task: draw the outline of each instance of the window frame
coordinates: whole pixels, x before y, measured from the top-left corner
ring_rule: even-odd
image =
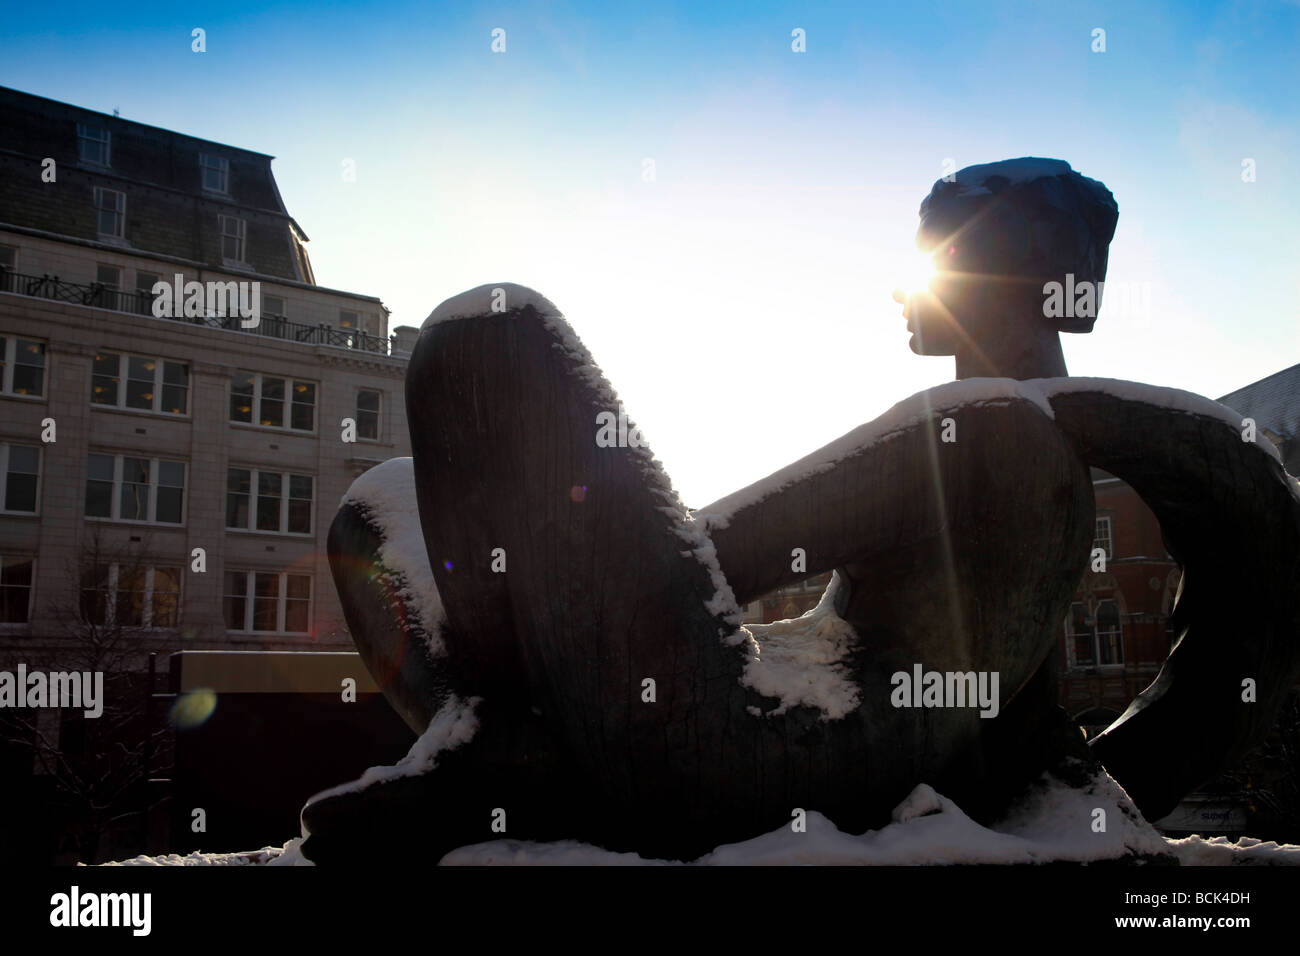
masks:
[[[249,264],[247,260],[247,220],[222,213],[218,214],[219,226],[218,232],[220,245],[220,252],[223,262],[232,263],[245,266]],[[226,238],[236,239],[238,243],[238,257],[227,256],[225,252],[225,243]],[[226,231],[226,222],[233,222],[239,224],[236,233],[232,234]]]
[[[183,569],[179,566],[149,564],[144,566],[145,576],[140,624],[122,624],[122,629],[145,630],[174,630],[181,627],[183,603]],[[162,625],[153,625],[155,586],[157,577],[156,572],[160,570],[176,570],[176,592],[162,592],[176,594],[175,619],[173,623]],[[116,627],[119,589],[122,567],[121,562],[109,562],[106,581],[103,620],[89,620],[85,622],[98,627]],[[78,590],[79,612],[84,619],[84,604],[86,592],[100,589],[84,587],[84,574]]]
[[[354,404],[355,419],[357,424],[357,441],[381,442],[383,438],[383,421],[384,393],[382,389],[367,387],[358,387],[356,393]],[[365,436],[362,431],[362,416],[363,410],[360,406],[361,395],[366,392],[375,393],[378,397],[378,403],[376,408],[373,412],[375,423],[375,432],[373,436]],[[368,410],[364,410],[368,414],[372,413]]]
[[[230,196],[229,181],[229,158],[211,153],[199,152],[200,187],[206,193],[223,196]],[[220,188],[209,187],[206,182],[206,173],[211,170],[217,172],[221,180],[222,184]],[[215,160],[217,165],[204,161]]]
[[[227,467],[225,528],[226,532],[305,538],[315,537],[318,476],[231,464]],[[277,475],[280,479],[278,529],[272,530],[258,527],[259,501],[263,496],[260,491],[260,478],[262,474]],[[309,478],[312,483],[309,514],[308,531],[289,531],[290,517],[290,502],[304,500],[290,495],[291,478]],[[231,496],[238,493],[230,490],[230,475],[232,471],[248,472],[249,476],[247,509],[248,525],[243,528],[229,525]]]
[[[0,442],[0,479],[4,480],[0,488],[0,514],[9,517],[40,517],[43,485],[44,449],[42,445],[30,445],[25,442],[4,440]],[[14,446],[34,448],[37,454],[36,477],[34,496],[34,506],[32,511],[12,510],[7,507],[8,487],[10,473],[11,449]],[[21,475],[30,475],[30,472],[15,472]]]
[[[86,452],[86,473],[83,491],[82,520],[126,524],[145,524],[176,528],[185,527],[189,500],[189,462],[177,459],[151,458],[128,452],[104,452],[91,449]],[[146,511],[149,518],[120,518],[124,465],[125,458],[142,459],[150,462],[148,501]],[[102,482],[104,479],[91,479],[89,472],[89,460],[92,455],[103,457],[112,457],[114,461],[114,475],[110,500],[110,516],[86,514],[89,485],[92,480]],[[159,487],[177,487],[159,485],[161,463],[179,464],[185,469],[181,493],[181,513],[179,522],[161,521],[157,519],[157,503]]]
[[[37,579],[37,555],[33,554],[11,553],[0,553],[0,594],[8,587],[21,587],[13,585],[7,586],[3,584],[3,572],[7,563],[16,559],[19,563],[29,564],[31,569],[29,582],[25,587],[27,598],[23,621],[8,621],[0,617],[0,628],[18,628],[30,626],[34,603],[33,596]],[[0,609],[4,608],[4,602],[0,599]]]
[[[126,195],[124,191],[112,189],[108,187],[94,186],[93,207],[95,211],[96,223],[96,234],[99,239],[113,239],[125,242]],[[119,198],[114,204],[113,213],[117,218],[118,233],[106,233],[100,230],[102,213],[108,211],[101,203],[101,197],[110,192]]]
[[[106,126],[94,126],[88,123],[77,122],[76,126],[78,162],[100,168],[107,169],[111,168],[111,151],[112,147],[111,130]],[[83,142],[102,144],[103,161],[88,158],[84,155],[82,146]],[[103,137],[90,135],[89,130],[96,130],[103,133]]]
[[[1095,516],[1093,543],[1091,547],[1095,549],[1102,546],[1103,541],[1106,560],[1110,561],[1114,559],[1113,516],[1108,514],[1100,514]],[[1104,523],[1105,535],[1104,539],[1099,533]]]
[[[229,424],[306,435],[316,435],[320,394],[320,381],[297,378],[285,375],[256,372],[245,369],[233,369],[227,394],[228,399],[227,420]],[[282,425],[262,424],[263,383],[265,379],[278,379],[285,382],[285,397],[279,400],[283,406],[281,414]],[[245,421],[231,417],[233,410],[233,387],[236,373],[253,377],[253,403],[250,410],[250,421]],[[308,429],[292,428],[293,406],[300,403],[293,400],[298,383],[313,386],[312,417],[312,427]]]
[[[1112,597],[1097,600],[1089,614],[1089,601],[1073,601],[1066,618],[1067,664],[1072,669],[1100,670],[1122,669],[1125,665],[1123,616],[1120,612],[1118,601]],[[1098,626],[1103,605],[1114,607],[1116,627],[1103,632]],[[1086,637],[1093,657],[1088,661],[1079,661],[1077,651],[1077,641]],[[1075,610],[1082,606],[1089,629],[1085,632],[1076,632],[1074,625]],[[1114,660],[1103,661],[1103,641],[1108,641],[1113,634]]]
[[[108,349],[97,349],[92,364],[90,407],[104,409],[156,415],[177,419],[188,419],[190,415],[191,379],[189,363],[156,356],[148,356]],[[152,408],[142,408],[126,403],[128,391],[127,384],[133,380],[130,376],[130,362],[132,358],[155,363],[153,385]],[[118,359],[117,374],[115,378],[117,395],[115,403],[95,401],[95,379],[105,377],[96,371],[95,363],[101,355],[116,355]],[[185,412],[172,412],[162,408],[165,387],[183,388],[185,393]],[[180,366],[185,372],[185,383],[182,387],[166,382],[167,365]]]
[[[48,341],[2,332],[0,338],[4,343],[0,351],[4,351],[0,358],[3,367],[0,371],[0,395],[28,400],[44,401],[49,369],[49,354]],[[21,341],[41,346],[41,390],[39,394],[24,394],[13,391],[13,378],[18,365],[18,344]],[[26,363],[21,363],[29,367],[36,367]]]
[[[223,578],[222,604],[223,622],[228,633],[247,635],[283,635],[306,636],[311,634],[314,621],[315,589],[314,575],[290,570],[275,570],[251,568],[226,569]],[[256,576],[260,574],[277,576],[276,630],[255,630]],[[308,581],[307,618],[304,631],[290,631],[286,629],[286,622],[288,603],[288,581],[290,577],[304,578]],[[233,598],[242,598],[244,603],[242,628],[231,627],[229,601]],[[231,575],[243,576],[245,589],[242,595],[232,594]]]

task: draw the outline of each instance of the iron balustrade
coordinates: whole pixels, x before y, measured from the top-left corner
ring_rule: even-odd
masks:
[[[291,321],[282,315],[262,313],[258,326],[244,329],[240,315],[167,316],[161,318],[153,314],[154,295],[148,290],[125,291],[98,282],[86,284],[68,282],[51,275],[34,276],[15,272],[0,266],[0,291],[171,321],[186,323],[313,345],[321,345],[386,355],[391,353],[389,339],[350,329],[339,329],[323,324],[314,326]]]

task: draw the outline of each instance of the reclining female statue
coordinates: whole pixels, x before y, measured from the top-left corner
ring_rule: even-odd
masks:
[[[1242,442],[1238,415],[1202,397],[1130,383],[1067,377],[1057,332],[1090,332],[1096,313],[1046,318],[1045,289],[1050,282],[1102,283],[1118,211],[1109,190],[1056,160],[1025,159],[968,168],[936,184],[922,206],[918,240],[938,269],[929,289],[902,298],[914,352],[955,356],[958,381],[926,391],[770,477],[691,513],[642,441],[597,441],[603,425],[623,413],[617,397],[555,306],[533,291],[509,284],[483,286],[446,301],[426,320],[408,370],[406,399],[414,457],[383,464],[355,484],[330,530],[330,560],[351,631],[366,664],[420,739],[404,766],[315,796],[304,810],[305,854],[319,862],[371,856],[379,845],[433,853],[497,838],[574,840],[680,860],[787,825],[797,809],[817,810],[851,833],[879,826],[918,783],[928,783],[986,823],[1042,772],[1105,766],[1151,820],[1262,737],[1298,671],[1296,600],[1300,555],[1300,494],[1269,445]],[[1185,576],[1175,615],[1181,638],[1153,685],[1089,749],[1057,705],[1052,651],[1090,554],[1095,509],[1089,465],[1125,478],[1154,510]],[[772,590],[833,569],[836,573],[819,609],[794,623],[742,628],[739,607]],[[417,514],[424,546],[407,547]]]

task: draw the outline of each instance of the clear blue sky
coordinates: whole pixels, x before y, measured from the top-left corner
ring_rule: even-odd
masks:
[[[915,391],[953,378],[952,359],[914,357],[892,289],[910,259],[918,205],[950,157],[958,167],[1028,154],[1059,158],[1111,187],[1121,209],[1108,280],[1137,294],[1127,314],[1115,314],[1110,288],[1094,334],[1063,336],[1071,374],[1135,379],[1217,396],[1300,360],[1300,75],[1300,3],[896,3],[872,11],[855,4],[453,4],[186,4],[7,6],[0,44],[0,84],[276,156],[274,170],[286,205],[311,238],[309,250],[321,284],[381,296],[398,324],[418,325],[440,300],[485,281],[515,281],[538,288],[570,316],[691,506],[700,506],[829,441]],[[206,29],[207,53],[191,53],[191,28]],[[506,29],[506,53],[491,53],[491,30]],[[791,52],[792,29],[806,30],[807,53]],[[1242,159],[1255,160],[1256,182],[1242,183]],[[1096,27],[1106,30],[1106,52],[1091,51]],[[355,162],[356,182],[341,177],[344,159]],[[643,160],[654,160],[655,182],[643,181]]]

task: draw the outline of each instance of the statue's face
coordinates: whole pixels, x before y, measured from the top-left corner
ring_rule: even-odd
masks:
[[[998,337],[1016,333],[1035,307],[1041,309],[1041,280],[1018,274],[1030,247],[1030,226],[1013,208],[991,207],[964,221],[946,221],[937,214],[923,221],[917,235],[917,246],[930,258],[932,273],[927,288],[916,290],[902,300],[913,353],[925,355],[954,355],[961,347],[977,350]]]

